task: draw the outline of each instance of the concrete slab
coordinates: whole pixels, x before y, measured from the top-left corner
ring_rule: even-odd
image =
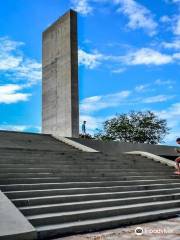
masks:
[[[156,221],[148,223],[141,224],[139,225],[135,225],[128,227],[119,228],[110,230],[87,234],[81,234],[68,237],[66,237],[55,239],[58,240],[179,240],[180,238],[180,217],[176,218],[174,218],[166,220],[160,221]],[[136,232],[140,227],[142,230],[142,234],[137,234]]]
[[[129,152],[126,152],[126,154],[134,155],[138,155],[154,160],[154,161],[159,162],[163,164],[168,166],[176,168],[174,167],[176,166],[175,162],[162,157],[156,155],[148,152],[140,151],[133,151]]]
[[[82,144],[76,142],[68,138],[62,137],[56,134],[54,134],[51,136],[58,140],[79,150],[86,152],[90,152],[95,153],[100,152],[92,148],[86,146]]]
[[[77,29],[77,13],[71,9],[43,32],[43,68],[42,73],[43,77],[42,116],[42,129],[43,133],[58,134],[61,136],[74,137],[79,137],[79,108],[78,85],[78,52]]]
[[[22,214],[6,196],[0,191],[0,240],[33,240],[37,239],[36,231],[35,229],[27,220]]]
[[[116,155],[116,156],[124,152],[135,151],[142,151],[151,153],[156,155],[163,156],[174,156],[178,155],[175,151],[175,149],[174,148],[178,146],[155,145],[153,144],[138,144],[126,143],[115,141],[103,141],[91,139],[75,138],[69,138],[74,141],[101,152],[111,154]]]

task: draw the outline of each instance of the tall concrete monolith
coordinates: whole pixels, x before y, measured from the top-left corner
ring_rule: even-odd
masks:
[[[78,88],[78,50],[77,27],[77,12],[71,10],[65,14],[43,32],[43,86],[42,93],[43,91],[42,104],[42,129],[43,133],[54,134],[58,134],[59,136],[72,137],[79,137],[79,111]]]

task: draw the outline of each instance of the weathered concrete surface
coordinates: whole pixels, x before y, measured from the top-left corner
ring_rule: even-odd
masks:
[[[154,154],[142,151],[130,151],[132,152],[127,152],[127,154],[134,155],[139,155],[147,158],[152,159],[155,161],[159,162],[165,165],[167,165],[171,167],[175,167],[176,165],[174,161],[166,159],[166,158],[161,157],[157,155],[154,155]]]
[[[67,144],[68,145],[73,147],[81,151],[86,152],[97,153],[98,151],[94,149],[81,144],[74,141],[68,138],[63,137],[53,134],[55,135],[52,135],[54,138],[62,142]]]
[[[165,156],[176,156],[177,154],[174,149],[176,147],[172,146],[159,145],[143,144],[137,144],[125,143],[110,141],[108,142],[96,140],[87,139],[77,138],[75,139],[71,139],[86,146],[93,148],[97,150],[105,153],[117,155],[123,153],[121,152],[139,151],[143,151],[151,153],[156,155]]]
[[[36,232],[34,228],[20,212],[4,194],[0,191],[0,240],[32,240],[36,239]]]
[[[180,238],[180,218],[172,218],[172,219],[161,221],[156,221],[148,223],[126,227],[116,229],[112,230],[103,231],[89,234],[84,234],[67,237],[56,239],[57,240],[179,240]],[[143,230],[145,232],[141,235],[136,235],[135,230],[137,227],[141,227]]]
[[[43,94],[42,103],[43,107],[42,112],[42,129],[43,133],[56,134],[67,137],[79,137],[79,111],[78,88],[78,60],[77,25],[77,13],[71,10],[60,18],[43,33]]]
[[[9,149],[18,149],[25,150],[26,152],[27,149],[32,150],[48,150],[52,151],[61,149],[63,151],[70,151],[71,148],[66,144],[63,144],[58,141],[51,136],[47,134],[27,133],[23,132],[3,131],[0,130],[0,151],[2,148]],[[13,157],[11,152],[9,152],[9,157]]]

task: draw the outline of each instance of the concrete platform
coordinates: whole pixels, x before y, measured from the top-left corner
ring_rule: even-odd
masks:
[[[104,231],[88,234],[76,235],[74,236],[55,239],[53,240],[143,240],[171,240],[169,239],[178,240],[180,239],[180,217],[176,217],[178,218],[174,218],[162,221],[156,221],[148,223],[130,226],[131,227],[116,228],[118,229]],[[144,233],[141,235],[136,235],[135,231],[138,227],[142,228]]]

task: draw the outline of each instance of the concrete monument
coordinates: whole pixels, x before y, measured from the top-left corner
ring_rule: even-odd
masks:
[[[58,134],[59,136],[70,137],[79,137],[79,111],[78,88],[78,51],[77,28],[77,16],[76,11],[70,10],[43,32],[43,86],[42,109],[42,129],[43,133],[54,134]]]

